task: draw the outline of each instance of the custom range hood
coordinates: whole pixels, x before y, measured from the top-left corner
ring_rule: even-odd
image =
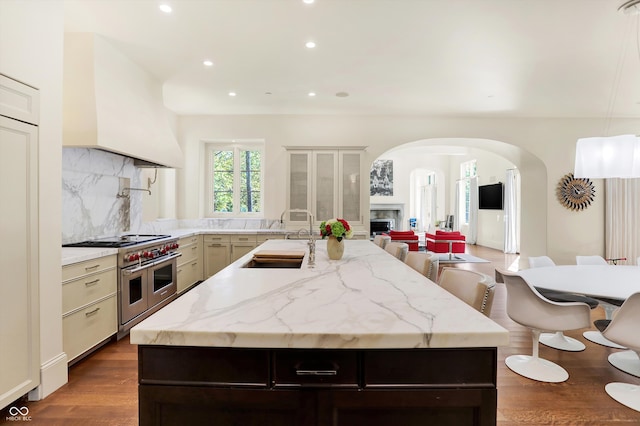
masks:
[[[183,154],[169,125],[168,112],[162,103],[162,85],[149,73],[133,62],[102,37],[92,33],[65,33],[64,52],[64,74],[63,145],[69,147],[85,147],[99,149],[134,158],[138,167],[163,167],[180,168],[183,163]]]

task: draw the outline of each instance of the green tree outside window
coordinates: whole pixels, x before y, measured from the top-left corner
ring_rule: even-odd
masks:
[[[211,182],[210,181],[211,194],[209,203],[211,213],[261,213],[262,199],[262,153],[261,149],[221,146],[212,145],[207,149],[210,155],[209,166]]]

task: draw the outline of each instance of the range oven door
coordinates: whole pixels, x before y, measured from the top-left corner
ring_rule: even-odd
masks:
[[[172,256],[168,260],[157,263],[147,270],[148,276],[148,283],[147,292],[148,306],[152,307],[175,294],[177,290],[177,256]]]
[[[148,277],[147,272],[148,268],[144,267],[140,267],[136,268],[132,267],[121,270],[121,279],[120,314],[120,325],[126,324],[132,319],[146,311],[148,307],[148,297],[147,293],[148,283]]]

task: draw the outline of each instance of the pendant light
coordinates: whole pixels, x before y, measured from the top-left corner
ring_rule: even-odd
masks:
[[[575,178],[640,178],[640,139],[635,135],[621,135],[617,136],[592,137],[577,139],[574,173]],[[608,108],[606,129],[608,129],[612,114],[626,51],[623,38],[623,48],[621,49],[616,78]],[[640,14],[640,0],[624,0],[618,9],[626,14]],[[637,49],[640,53],[640,41]]]

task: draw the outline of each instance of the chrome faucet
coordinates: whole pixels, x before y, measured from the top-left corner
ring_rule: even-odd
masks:
[[[313,224],[314,218],[313,214],[309,211],[305,209],[287,209],[282,212],[280,219],[280,224],[284,223],[284,218],[285,214],[290,213],[306,213],[308,217],[309,221],[309,239],[308,243],[309,249],[309,258],[308,265],[312,267],[315,263],[315,240],[313,232]],[[302,230],[301,229],[298,233],[299,236]]]

